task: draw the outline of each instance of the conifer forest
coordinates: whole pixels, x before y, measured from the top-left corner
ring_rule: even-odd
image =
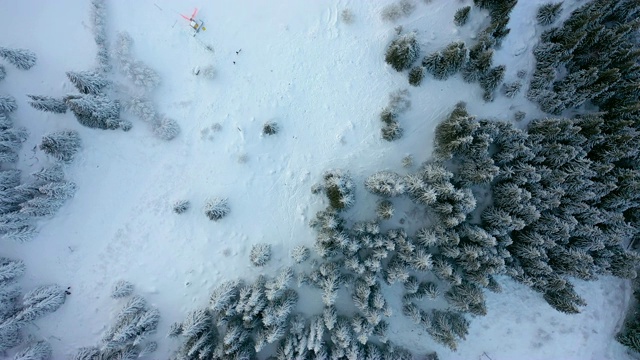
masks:
[[[196,359],[438,360],[461,359],[640,359],[640,0],[429,0],[224,2],[67,0],[56,2],[26,0],[0,3],[0,261],[0,358],[19,360]]]

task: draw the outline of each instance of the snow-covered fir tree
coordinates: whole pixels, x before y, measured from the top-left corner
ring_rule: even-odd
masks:
[[[2,65],[0,65],[0,81],[4,80],[6,76],[6,68]]]
[[[29,104],[34,108],[38,110],[55,113],[61,114],[66,113],[67,109],[67,105],[63,99],[56,98],[48,96],[27,95],[30,99]]]
[[[44,341],[38,341],[36,342],[30,343],[27,347],[21,350],[14,355],[14,360],[46,360],[50,359],[52,354],[52,350],[51,346],[48,342]]]
[[[79,150],[82,144],[78,131],[72,130],[63,130],[50,133],[44,136],[43,137],[39,148],[47,154],[57,160],[68,163],[72,161]]]
[[[130,296],[133,292],[134,288],[133,284],[125,280],[120,280],[116,282],[115,282],[111,290],[111,297],[116,299]]]
[[[102,95],[85,94],[83,95],[69,95],[65,97],[65,103],[74,114],[79,123],[87,127],[103,129],[116,129],[121,126],[119,121],[121,107],[119,102],[108,98]]]
[[[415,33],[408,33],[398,37],[391,42],[385,53],[385,61],[397,71],[402,71],[410,68],[413,63],[417,60],[420,50]]]
[[[271,245],[266,243],[261,243],[259,244],[254,244],[251,249],[250,254],[250,259],[251,263],[255,266],[264,266],[271,258]]]
[[[66,74],[71,83],[75,86],[80,93],[97,95],[101,93],[103,89],[109,85],[109,81],[101,74],[93,71],[67,71]]]
[[[466,6],[457,10],[454,16],[454,24],[457,26],[464,26],[466,23],[469,17],[469,15],[471,8],[470,6]]]
[[[227,198],[214,197],[207,200],[204,207],[204,213],[210,220],[217,221],[223,218],[228,215],[230,211],[230,207]]]
[[[29,50],[25,49],[19,49],[3,47],[0,47],[0,56],[6,60],[17,68],[23,70],[27,70],[34,66],[37,58],[35,53]]]
[[[463,42],[455,42],[448,45],[442,50],[428,55],[422,60],[422,64],[426,71],[433,75],[437,80],[445,80],[459,71],[465,63],[467,61],[468,51]]]
[[[560,14],[562,10],[562,2],[557,3],[547,3],[540,6],[537,11],[536,18],[539,24],[544,26],[552,24],[557,19]]]
[[[163,116],[155,121],[153,124],[153,131],[155,135],[159,138],[163,140],[171,140],[175,138],[180,132],[180,128],[177,122],[173,119],[166,116]]]
[[[15,111],[17,108],[17,104],[15,98],[9,95],[0,95],[0,112],[10,113],[11,112]]]
[[[424,74],[425,70],[423,66],[415,66],[409,71],[408,78],[409,84],[413,86],[420,86],[424,78]]]

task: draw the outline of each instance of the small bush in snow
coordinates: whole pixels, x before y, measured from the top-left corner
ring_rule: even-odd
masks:
[[[394,208],[392,203],[388,200],[384,199],[379,201],[376,208],[376,213],[377,217],[384,220],[388,220],[389,219],[393,216],[394,212]]]
[[[457,10],[454,16],[454,24],[457,26],[464,26],[468,20],[471,8],[470,6],[466,6]]]
[[[276,122],[272,121],[267,121],[263,126],[262,133],[265,135],[274,135],[278,133],[279,131],[279,126]]]
[[[205,215],[211,220],[215,221],[219,220],[228,215],[230,208],[228,204],[228,199],[224,198],[215,197],[210,199],[205,203],[204,210]]]
[[[552,3],[547,3],[540,6],[537,13],[536,18],[539,24],[544,26],[552,24],[557,19],[560,14],[562,10],[562,2],[554,4]]]
[[[128,120],[120,120],[118,123],[118,127],[122,129],[122,130],[126,132],[131,130],[133,126],[133,124]]]
[[[187,200],[179,200],[174,203],[173,207],[173,211],[177,214],[181,214],[187,211],[190,207],[190,202]]]
[[[346,24],[352,24],[354,21],[354,16],[351,10],[349,9],[343,9],[340,14],[340,17],[343,23],[344,22]]]
[[[201,75],[205,78],[209,80],[213,80],[216,77],[217,73],[217,72],[214,66],[213,65],[209,65],[201,69]]]
[[[113,286],[111,292],[111,297],[114,298],[123,298],[128,296],[132,294],[134,289],[134,288],[133,284],[127,281],[123,280],[118,280]]]
[[[392,22],[397,20],[403,17],[409,16],[415,9],[415,4],[410,0],[400,0],[396,3],[387,5],[382,9],[381,16],[382,20]]]
[[[67,106],[63,99],[59,99],[47,96],[27,95],[31,100],[29,103],[32,107],[38,110],[49,112],[62,114],[67,112]]]
[[[23,49],[12,49],[4,47],[0,47],[0,56],[19,69],[24,70],[28,70],[36,64],[36,54],[29,50]]]
[[[397,71],[402,71],[410,68],[411,66],[419,56],[420,49],[414,33],[410,33],[398,37],[392,41],[386,51],[385,57],[385,61]]]
[[[504,83],[502,86],[502,92],[506,97],[511,98],[515,97],[520,91],[522,87],[522,83],[520,81],[517,81],[509,83]]]
[[[413,165],[414,164],[414,160],[412,155],[408,155],[404,157],[403,158],[401,162],[401,163],[404,168],[411,168]]]
[[[250,254],[250,260],[253,265],[258,267],[263,266],[271,259],[271,244],[261,243],[259,244],[254,244],[251,249]]]
[[[514,115],[514,116],[515,121],[521,121],[525,118],[526,114],[525,112],[521,111],[517,111]]]
[[[297,263],[301,263],[307,260],[310,256],[310,251],[307,247],[301,245],[294,247],[291,251],[291,256],[293,260]]]
[[[159,138],[163,140],[167,140],[168,141],[174,139],[180,132],[180,128],[177,122],[173,119],[166,117],[161,118],[155,125],[153,129],[154,134]]]
[[[420,86],[422,81],[424,77],[424,67],[420,66],[414,66],[409,72],[408,78],[409,82],[410,85],[415,86]]]
[[[71,162],[81,146],[81,140],[78,132],[74,130],[64,130],[47,134],[43,138],[39,148],[47,154],[60,161],[67,162]]]
[[[2,65],[0,65],[0,81],[4,79],[5,79],[6,75],[6,70],[4,66]]]

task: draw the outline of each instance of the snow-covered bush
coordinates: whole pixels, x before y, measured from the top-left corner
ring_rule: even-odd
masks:
[[[133,284],[125,280],[119,280],[112,286],[111,293],[111,297],[116,299],[130,296],[133,292],[134,288]]]
[[[562,2],[557,3],[548,3],[544,4],[539,7],[536,15],[536,19],[540,25],[546,26],[552,24],[557,19],[560,14],[562,10]]]
[[[61,131],[53,132],[43,136],[41,143],[39,148],[52,157],[57,160],[69,163],[74,159],[75,155],[79,150],[82,144],[78,131],[72,130],[63,130]]]
[[[515,97],[520,91],[522,87],[522,83],[520,81],[517,81],[509,83],[504,83],[502,87],[502,92],[506,97],[511,98]]]
[[[230,209],[227,198],[213,197],[215,198],[208,199],[205,204],[204,209],[204,213],[210,220],[217,221],[228,215]]]
[[[267,135],[274,135],[278,133],[280,129],[278,123],[270,120],[266,122],[263,126],[262,130],[262,134]]]
[[[379,219],[386,220],[390,219],[393,215],[394,214],[394,210],[393,203],[391,203],[391,201],[385,199],[383,200],[378,201],[376,209],[376,214]]]
[[[466,6],[457,10],[454,16],[454,24],[457,26],[464,26],[468,20],[471,8],[470,6]]]
[[[173,211],[177,214],[181,214],[187,211],[190,207],[190,201],[186,200],[179,200],[173,203]]]
[[[173,139],[178,136],[180,132],[180,128],[178,124],[174,119],[164,116],[153,124],[153,131],[156,136],[161,139],[168,141]]]
[[[61,114],[66,113],[67,109],[67,105],[65,104],[64,100],[48,96],[26,95],[32,100],[28,102],[32,107],[38,110],[55,113]]]
[[[109,81],[101,74],[93,71],[67,71],[66,74],[71,83],[78,89],[78,91],[84,94],[92,94],[96,95],[100,93],[103,89],[109,85]]]
[[[520,110],[514,113],[514,120],[518,122],[524,120],[526,113]]]
[[[291,254],[290,254],[293,260],[297,263],[301,263],[307,260],[310,256],[310,250],[306,247],[302,245],[298,245],[291,250]]]
[[[382,20],[391,22],[399,20],[400,18],[409,16],[415,9],[416,7],[415,3],[411,0],[399,0],[398,2],[390,4],[382,8],[381,15]]]
[[[29,50],[25,49],[15,49],[3,47],[0,47],[0,56],[19,69],[24,70],[28,70],[36,64],[36,54]]]
[[[402,71],[410,68],[411,66],[419,56],[420,50],[415,33],[409,33],[400,36],[392,41],[386,51],[385,56],[385,61],[397,71]]]
[[[350,9],[346,8],[348,9],[343,9],[340,13],[340,18],[342,22],[349,25],[353,23],[354,21],[354,17],[353,13]]]
[[[255,266],[264,266],[271,258],[271,245],[266,243],[261,243],[259,244],[254,244],[251,249],[250,254],[250,259],[251,263]]]

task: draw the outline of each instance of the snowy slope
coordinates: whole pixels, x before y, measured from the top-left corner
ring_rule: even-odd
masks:
[[[69,113],[63,116],[40,113],[28,107],[24,94],[62,95],[73,91],[63,72],[93,68],[95,48],[89,25],[89,1],[48,2],[28,0],[0,2],[0,45],[29,48],[39,54],[38,65],[26,73],[8,67],[7,79],[0,83],[0,92],[11,92],[21,105],[14,118],[31,131],[19,167],[31,173],[48,161],[43,153],[31,150],[47,130],[70,128],[80,131],[85,145],[80,156],[66,171],[80,190],[55,218],[42,223],[41,235],[29,244],[4,244],[3,253],[26,260],[28,268],[26,285],[54,282],[73,288],[65,306],[40,322],[33,332],[50,339],[58,360],[78,347],[96,344],[118,303],[109,297],[109,288],[117,279],[127,279],[163,313],[158,338],[163,339],[169,326],[189,310],[206,304],[211,289],[225,279],[248,278],[292,264],[288,250],[299,244],[311,246],[315,237],[307,222],[326,205],[323,198],[309,192],[326,168],[348,168],[358,184],[358,210],[346,214],[352,220],[372,217],[375,197],[365,192],[361,183],[367,175],[382,169],[400,169],[400,160],[412,153],[417,163],[429,158],[434,127],[458,101],[467,101],[469,113],[510,120],[516,110],[526,111],[529,119],[540,114],[521,94],[513,101],[500,96],[492,104],[483,103],[479,86],[466,84],[457,76],[443,83],[427,76],[421,88],[410,88],[412,108],[398,119],[405,130],[404,138],[391,144],[380,139],[379,111],[387,104],[389,92],[409,87],[405,74],[399,74],[384,63],[383,54],[399,23],[408,31],[417,30],[423,55],[438,50],[455,39],[470,41],[486,20],[483,12],[473,8],[470,23],[457,29],[451,20],[456,9],[472,1],[435,0],[428,5],[418,1],[415,13],[393,24],[380,21],[379,10],[389,2],[284,0],[273,2],[251,0],[188,2],[166,0],[108,1],[108,29],[111,42],[118,31],[128,31],[134,41],[133,55],[161,73],[162,85],[150,95],[160,111],[177,120],[183,132],[169,143],[155,138],[146,124],[129,115],[135,126],[129,133],[82,128]],[[505,279],[505,294],[488,294],[489,316],[473,320],[468,339],[455,354],[443,348],[398,315],[392,325],[392,341],[418,352],[437,350],[442,359],[549,359],[621,359],[628,355],[613,337],[630,294],[628,282],[607,278],[594,283],[579,283],[577,290],[590,303],[582,314],[569,316],[555,312],[536,293]],[[521,0],[512,14],[511,31],[493,64],[507,64],[507,82],[521,69],[531,70],[532,58],[529,53],[538,34],[532,16],[538,0]],[[228,196],[232,213],[220,222],[209,221],[200,211],[207,196]],[[267,267],[258,270],[249,264],[248,253],[252,243],[271,242],[275,256]],[[189,14],[196,5],[207,29],[194,39],[180,13]],[[192,75],[192,68],[214,64],[218,75],[213,81]],[[283,131],[272,137],[261,136],[262,124],[272,118],[280,124]],[[181,216],[170,211],[173,200],[190,199],[193,208]],[[410,228],[418,221],[411,208],[394,216],[391,226],[404,219]],[[350,8],[356,19],[350,26],[341,22],[339,12]],[[171,341],[164,340],[155,356],[165,359],[170,352]],[[316,298],[303,310],[316,311],[320,306]],[[116,88],[123,92],[131,85],[123,81]],[[24,19],[30,19],[29,31],[22,31]]]

